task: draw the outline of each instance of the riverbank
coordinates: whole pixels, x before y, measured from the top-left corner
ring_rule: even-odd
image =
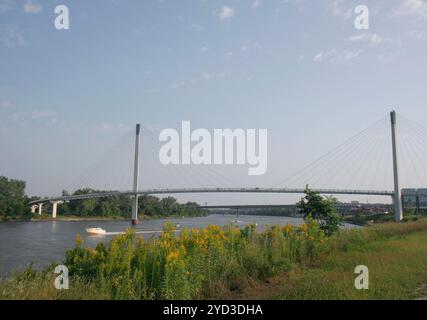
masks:
[[[8,218],[4,219],[4,218],[0,219],[0,222],[18,222],[22,221],[27,222],[57,221],[130,221],[130,217],[116,216],[111,217],[95,216],[90,216],[84,217],[72,215],[62,216],[56,216],[58,217],[53,219],[51,215],[41,215],[43,216],[31,217],[20,217]],[[172,215],[164,216],[159,215],[155,216],[142,215],[139,218],[140,221],[148,221],[161,219],[165,219],[165,218],[169,219],[186,218],[185,216]],[[201,217],[205,215],[200,215],[195,217]]]
[[[72,275],[69,290],[56,290],[52,285],[55,275],[50,267],[39,273],[30,269],[0,283],[0,299],[129,299],[170,298],[269,299],[414,299],[426,296],[427,270],[427,218],[416,221],[384,224],[355,230],[346,230],[330,238],[325,238],[314,226],[286,227],[273,227],[258,235],[254,229],[221,228],[214,227],[191,233],[184,233],[176,239],[169,228],[160,239],[134,243],[132,234],[116,237],[109,246],[102,246],[96,249],[84,249],[79,245],[67,254],[67,264]],[[366,265],[369,269],[370,290],[355,290],[354,285],[355,275],[354,270],[357,265]]]
[[[100,217],[96,216],[92,217],[67,216],[60,216],[62,217],[52,218],[51,216],[45,215],[44,216],[32,217],[23,217],[5,218],[1,219],[0,222],[5,222],[3,223],[12,222],[32,222],[55,221],[122,221],[129,220],[128,218],[122,217]]]
[[[386,223],[394,221],[394,214],[357,214],[355,215],[349,215],[345,216],[343,221],[349,223],[356,225],[363,226]],[[405,215],[403,222],[416,221],[420,218],[424,217],[421,215]]]

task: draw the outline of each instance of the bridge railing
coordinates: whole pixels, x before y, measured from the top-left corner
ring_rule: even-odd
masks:
[[[178,188],[152,189],[142,190],[137,192],[138,195],[159,194],[199,193],[304,193],[305,189],[299,188],[263,188],[256,187],[252,188]],[[134,195],[135,191],[113,191],[111,192],[93,193],[77,195],[63,196],[41,199],[30,202],[30,205],[58,201],[68,201],[110,197],[121,196]],[[393,196],[394,192],[385,190],[368,190],[346,189],[314,189],[312,190],[324,194],[343,194],[389,196]]]

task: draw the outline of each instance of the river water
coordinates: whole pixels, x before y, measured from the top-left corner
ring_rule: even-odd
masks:
[[[96,246],[100,241],[108,242],[113,236],[123,232],[131,225],[128,221],[41,221],[39,222],[6,222],[0,223],[0,277],[4,277],[12,273],[23,269],[32,263],[34,268],[43,268],[51,263],[64,261],[66,250],[74,246],[76,235],[80,234],[84,240],[86,246]],[[201,228],[210,225],[226,225],[234,222],[241,226],[255,222],[261,230],[268,224],[278,224],[283,225],[289,223],[293,225],[299,225],[304,221],[300,218],[286,217],[254,216],[209,215],[205,217],[166,219],[143,221],[137,226],[136,231],[145,238],[149,238],[158,235],[164,223],[168,221],[180,225],[178,229],[187,228]],[[108,231],[106,236],[88,236],[85,229],[90,227],[100,227]],[[352,225],[345,225],[346,229]]]

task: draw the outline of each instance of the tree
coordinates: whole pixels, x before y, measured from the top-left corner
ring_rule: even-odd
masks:
[[[305,191],[304,190],[305,195],[300,201],[297,205],[299,209],[304,215],[304,219],[310,217],[315,220],[319,224],[321,229],[324,230],[325,234],[330,235],[339,230],[342,218],[337,211],[336,206],[337,200],[333,197],[322,197],[319,193],[312,190],[307,185]]]
[[[159,205],[161,209],[161,214],[164,215],[177,214],[179,206],[179,204],[175,198],[171,197],[165,197],[167,198],[163,198],[159,201]]]
[[[407,203],[404,209],[405,209],[405,213],[408,215],[415,215],[417,213],[412,199],[410,198],[409,198]]]
[[[25,188],[26,184],[24,181],[9,179],[3,176],[0,176],[0,216],[7,217],[16,217],[25,215],[29,213],[28,206],[28,199],[25,193]]]

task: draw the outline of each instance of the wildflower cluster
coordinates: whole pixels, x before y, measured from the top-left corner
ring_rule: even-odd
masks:
[[[246,278],[265,279],[281,272],[289,271],[294,264],[310,265],[317,261],[327,249],[325,234],[313,219],[307,219],[305,224],[298,226],[287,225],[283,226],[267,226],[262,232],[258,231],[255,225],[249,225],[241,229],[233,224],[224,227],[212,226],[202,229],[186,229],[178,234],[172,224],[165,224],[160,237],[147,240],[136,236],[134,231],[128,230],[125,234],[113,238],[107,247],[101,243],[95,248],[85,248],[80,238],[75,247],[66,253],[66,264],[69,268],[71,276],[75,276],[93,281],[111,294],[111,298],[120,299],[188,299],[202,297],[218,297],[226,290],[235,290],[240,288]]]

